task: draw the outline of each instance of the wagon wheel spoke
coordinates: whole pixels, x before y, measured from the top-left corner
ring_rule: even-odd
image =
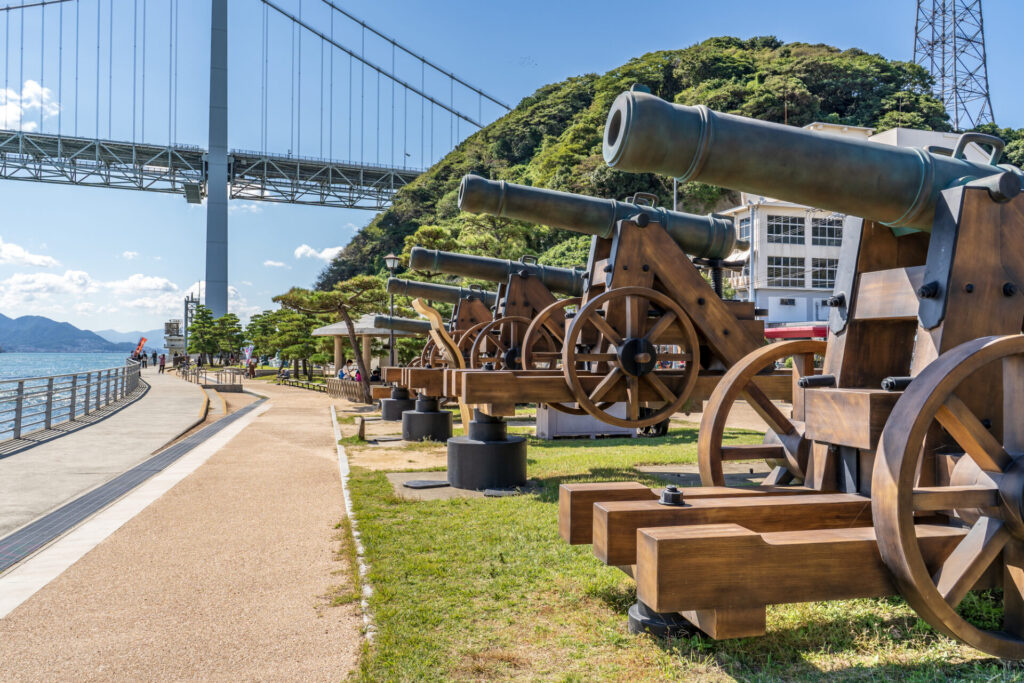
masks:
[[[753,384],[749,384],[744,388],[742,393],[747,400],[750,406],[768,425],[774,431],[780,435],[793,434],[796,430],[794,425],[770,399],[766,396],[760,388]]]
[[[667,403],[671,403],[676,400],[677,396],[665,384],[658,376],[658,372],[651,372],[644,376],[646,380]]]
[[[618,381],[624,374],[618,366],[615,366],[600,382],[589,395],[591,401],[598,403]]]
[[[1002,365],[1003,416],[1017,416],[1024,405],[1024,356],[1014,354],[1003,358]],[[1002,432],[1002,444],[1004,451],[1014,456],[1024,455],[1024,425],[1021,420],[1004,417]]]
[[[594,315],[589,320],[605,338],[614,346],[620,346],[623,342],[622,338],[611,326],[604,318]]]
[[[991,472],[1002,472],[1012,459],[999,442],[988,430],[973,412],[955,394],[950,394],[936,414],[936,419],[978,465],[981,469]]]
[[[1013,538],[1003,549],[1003,581],[1004,603],[1003,630],[1008,633],[1018,638],[1024,637],[1024,542]]]
[[[656,345],[658,337],[670,327],[677,319],[676,313],[667,310],[651,327],[644,336],[646,340]]]
[[[535,358],[543,359],[560,358],[561,356],[561,351],[535,351],[530,354]]]
[[[963,509],[985,508],[998,506],[1000,502],[997,488],[978,486],[940,486],[936,487],[918,487],[913,490],[913,511],[924,512]]]
[[[947,558],[933,577],[937,589],[947,603],[954,607],[958,605],[986,570],[998,556],[1012,536],[1001,520],[986,516],[980,518]]]
[[[639,419],[640,406],[639,385],[639,378],[631,375],[626,375],[626,381],[627,403],[627,415],[630,420],[635,420]]]
[[[639,298],[632,295],[628,295],[625,302],[626,308],[626,337],[631,338],[642,337],[641,326],[642,319],[641,312],[642,306]]]
[[[504,354],[507,350],[507,348],[503,342],[499,337],[487,337],[484,342],[489,342],[495,346],[496,350],[495,355]],[[485,346],[486,349],[486,343]]]

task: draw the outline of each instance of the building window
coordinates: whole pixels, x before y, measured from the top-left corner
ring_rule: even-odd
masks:
[[[824,246],[841,246],[842,236],[843,218],[831,217],[829,218],[812,218],[812,244]]]
[[[834,289],[838,260],[839,259],[812,258],[812,287],[822,289]]]
[[[768,273],[767,284],[771,287],[798,287],[802,289],[805,285],[804,268],[805,258],[785,257],[768,257],[767,269]]]
[[[741,218],[739,222],[738,234],[739,240],[750,241],[751,233],[750,225],[751,219],[748,217],[745,218]]]
[[[804,244],[805,219],[801,216],[767,215],[767,242],[772,243],[797,244]]]
[[[797,301],[793,298],[780,298],[779,302],[781,306],[795,306]]]

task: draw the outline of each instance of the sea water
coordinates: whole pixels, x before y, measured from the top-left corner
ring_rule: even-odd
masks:
[[[125,365],[129,353],[123,352],[113,353],[0,353],[0,380],[28,378],[85,372],[117,367]]]

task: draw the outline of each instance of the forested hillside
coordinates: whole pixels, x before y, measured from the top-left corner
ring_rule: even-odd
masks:
[[[671,201],[671,179],[647,174],[621,173],[605,166],[600,152],[605,114],[616,95],[638,82],[662,98],[684,104],[705,104],[712,109],[799,126],[818,120],[887,129],[898,126],[948,131],[949,123],[940,101],[929,94],[930,78],[922,67],[854,49],[842,51],[829,46],[782,42],[770,36],[744,40],[721,36],[684,49],[649,53],[603,75],[587,74],[544,87],[521,101],[513,111],[465,140],[445,158],[397,194],[392,207],[375,218],[320,275],[316,288],[329,290],[333,284],[359,274],[380,272],[387,252],[406,253],[412,244],[515,259],[524,253],[543,254],[542,261],[560,264],[578,263],[588,241],[567,233],[502,219],[460,214],[456,203],[459,178],[471,171],[491,178],[611,198],[622,198],[639,191],[656,193],[667,206]],[[725,189],[690,182],[680,189],[680,209],[705,213],[733,200]],[[1010,163],[1024,164],[1024,131],[990,129],[1008,140],[1006,155]]]

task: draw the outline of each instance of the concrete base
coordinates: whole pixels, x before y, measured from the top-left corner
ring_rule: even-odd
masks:
[[[415,400],[410,398],[403,399],[389,398],[384,399],[380,399],[381,419],[385,421],[401,421],[404,412],[415,410]]]
[[[402,440],[417,442],[426,440],[443,442],[451,438],[452,432],[452,412],[445,410],[438,410],[438,399],[422,397],[416,400],[416,410],[407,410],[402,415]]]
[[[499,418],[495,418],[476,412],[474,418],[468,425],[468,435],[449,439],[447,457],[449,483],[455,488],[475,490],[512,488],[526,485],[527,476],[527,457],[525,436],[507,436],[507,425]]]
[[[693,635],[699,630],[690,622],[678,613],[659,613],[654,611],[642,602],[638,601],[628,609],[628,629],[630,633],[635,634],[647,633],[660,638],[667,638]]]

